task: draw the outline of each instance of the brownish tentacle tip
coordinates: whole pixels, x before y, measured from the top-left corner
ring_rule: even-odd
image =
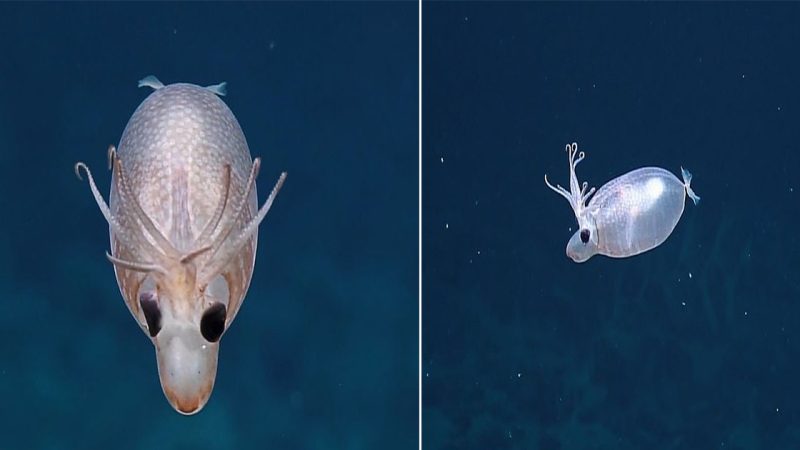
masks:
[[[211,250],[213,247],[209,245],[196,250],[182,256],[179,263],[185,263],[190,262],[197,257],[206,252]]]

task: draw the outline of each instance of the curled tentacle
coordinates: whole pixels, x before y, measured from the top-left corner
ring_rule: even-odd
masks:
[[[587,191],[588,186],[588,182],[583,182],[582,185],[580,199],[581,197],[581,204],[585,204],[586,200],[595,192],[595,188],[593,187]]]
[[[129,248],[134,248],[139,243],[135,239],[132,241],[128,234],[124,233],[121,225],[116,217],[112,215],[110,209],[97,188],[90,170],[86,164],[82,162],[75,163],[75,172],[77,177],[82,180],[80,172],[82,170],[85,172],[90,186],[91,191],[100,210],[109,225],[113,234],[120,240],[123,245]]]
[[[81,168],[85,172],[93,195],[97,204],[106,220],[110,223],[112,222],[112,218],[110,209],[97,188],[90,170],[86,164],[82,162],[77,162],[73,168],[78,179],[82,181],[84,179],[81,175]]]
[[[588,182],[584,181],[581,186],[580,194],[579,198],[580,202],[581,205],[585,205],[589,197],[595,192],[595,188],[588,189]]]
[[[558,184],[554,186],[550,183],[545,174],[545,184],[552,190],[567,199],[575,213],[576,217],[580,218],[582,212],[589,197],[595,192],[595,188],[588,189],[588,182],[579,183],[575,171],[576,166],[586,157],[583,151],[578,152],[578,146],[576,142],[564,146],[568,155],[570,174],[570,190],[568,191]]]
[[[566,147],[566,151],[567,151],[570,162],[572,164],[575,157],[577,153],[577,149],[578,147],[576,142],[571,143],[573,144],[567,144]],[[582,152],[581,152],[581,158],[582,156]]]
[[[570,191],[572,199],[573,208],[577,215],[578,210],[576,208],[583,205],[580,198],[580,185],[577,179],[575,170],[577,165],[585,156],[584,152],[577,153],[577,143],[573,143],[569,146],[570,174]],[[575,158],[576,153],[578,156],[577,162]]]
[[[577,154],[577,158],[574,158],[572,162],[572,167],[575,168],[585,157],[585,152],[582,151]]]
[[[108,170],[112,170],[113,169],[113,165],[116,158],[116,149],[114,145],[112,144],[113,145],[109,145],[109,147],[107,151],[108,165]]]

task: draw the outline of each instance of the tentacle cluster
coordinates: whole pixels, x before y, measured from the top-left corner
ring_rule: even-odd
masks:
[[[217,208],[220,214],[212,217],[195,243],[196,251],[200,253],[209,252],[206,262],[201,269],[198,278],[202,282],[207,282],[217,275],[243,247],[257,230],[261,222],[266,216],[270,209],[275,197],[281,188],[287,175],[286,171],[282,173],[266,201],[256,214],[244,225],[239,233],[231,236],[247,207],[250,194],[254,188],[260,167],[260,158],[255,158],[245,187],[232,209],[232,214],[222,214],[229,203],[230,198],[227,192],[230,186],[230,176],[228,176],[228,185],[225,190],[227,194],[222,196]],[[230,172],[230,166],[226,171]]]
[[[576,174],[576,166],[584,159],[585,155],[584,151],[578,152],[578,148],[577,143],[566,144],[566,151],[568,155],[570,170],[570,191],[557,184],[554,186],[549,182],[545,173],[544,179],[548,187],[565,198],[570,204],[577,218],[579,219],[588,199],[594,194],[595,188],[588,189],[588,182],[579,183]]]
[[[193,250],[181,254],[158,228],[142,207],[129,185],[122,162],[118,156],[114,147],[110,145],[108,153],[109,169],[114,169],[117,190],[121,203],[128,206],[113,214],[97,188],[90,170],[84,162],[78,162],[75,166],[76,175],[81,179],[81,171],[85,172],[94,198],[116,239],[134,255],[142,260],[124,260],[107,253],[107,257],[112,264],[130,270],[147,273],[155,272],[167,275],[169,267],[177,263],[184,265],[194,262],[200,255],[208,255],[200,271],[199,282],[208,281],[221,271],[257,231],[259,224],[266,216],[286,177],[286,172],[282,173],[272,191],[262,207],[237,233],[231,236],[247,206],[260,166],[260,158],[255,159],[245,187],[235,204],[231,204],[231,166],[226,164],[223,168],[223,190],[213,213],[192,246]],[[139,232],[128,230],[123,225],[138,224]],[[226,215],[225,210],[232,207],[232,213]]]

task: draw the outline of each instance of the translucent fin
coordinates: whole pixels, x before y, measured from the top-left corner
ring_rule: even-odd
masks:
[[[225,96],[227,92],[227,83],[225,82],[218,83],[220,84],[206,86],[205,89],[217,95],[221,96]]]
[[[681,173],[683,178],[684,184],[689,185],[690,185],[692,178],[692,174],[686,169],[682,167],[681,168]]]
[[[164,87],[164,84],[153,75],[150,75],[138,81],[138,87],[149,87],[155,90],[157,90]]]
[[[696,195],[690,185],[692,178],[692,174],[688,170],[681,167],[681,171],[685,188],[688,196],[692,199],[693,202],[696,206],[700,201],[700,197]]]

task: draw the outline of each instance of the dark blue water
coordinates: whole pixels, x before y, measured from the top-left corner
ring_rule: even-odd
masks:
[[[246,449],[409,449],[417,444],[417,92],[417,5],[413,3],[189,4],[62,4],[0,4],[0,207],[4,213],[0,225],[0,381],[2,449]],[[117,143],[129,116],[151,90],[135,88],[137,80],[152,73],[166,83],[187,82],[205,85],[228,81],[226,102],[238,118],[254,156],[263,157],[258,186],[261,202],[283,169],[289,178],[259,231],[258,257],[251,287],[235,322],[222,339],[218,374],[213,395],[200,415],[185,418],[172,410],[160,390],[153,347],[125,307],[104,252],[109,248],[107,227],[85,183],[76,179],[72,164],[81,159],[94,169],[102,193],[108,193],[110,175],[105,170],[107,145]]]
[[[800,230],[800,153],[798,147],[800,116],[800,5],[739,3],[661,4],[601,3],[424,3],[423,8],[423,409],[424,448],[433,449],[800,449],[800,285]],[[566,201],[545,187],[543,174],[564,185],[569,174],[563,146],[575,140],[587,154],[577,176],[597,187],[618,175],[641,166],[658,165],[678,174],[681,164],[694,172],[693,188],[704,199],[697,208],[689,204],[672,236],[659,248],[631,259],[613,260],[598,255],[580,266],[564,256],[565,245],[575,228],[575,218]]]

